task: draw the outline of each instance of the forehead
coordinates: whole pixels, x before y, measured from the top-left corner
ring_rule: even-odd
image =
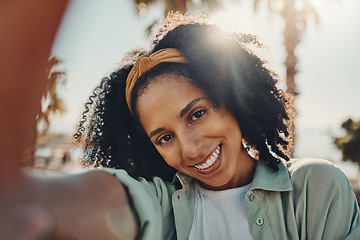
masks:
[[[136,106],[140,120],[145,129],[149,122],[154,123],[160,123],[164,119],[174,118],[179,117],[179,114],[184,107],[190,102],[197,98],[203,98],[207,96],[202,90],[190,83],[190,79],[184,76],[172,75],[162,75],[153,80],[138,98]]]

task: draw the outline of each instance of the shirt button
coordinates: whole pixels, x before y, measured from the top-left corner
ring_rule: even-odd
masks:
[[[250,201],[253,202],[254,202],[256,197],[254,196],[256,195],[252,194],[249,196]]]
[[[257,218],[256,220],[256,224],[259,226],[263,225],[264,221],[262,218]]]

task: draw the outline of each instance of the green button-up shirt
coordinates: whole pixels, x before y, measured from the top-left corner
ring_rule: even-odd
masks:
[[[246,195],[246,201],[248,212],[248,219],[252,235],[256,239],[276,240],[285,239],[295,240],[300,239],[328,239],[341,240],[360,239],[360,217],[359,210],[354,193],[350,184],[343,172],[331,163],[325,160],[309,159],[294,159],[289,162],[280,164],[280,168],[278,172],[273,171],[261,161],[258,161],[253,181]],[[195,196],[194,179],[178,172],[172,184],[155,177],[152,182],[144,179],[137,181],[128,176],[126,172],[122,170],[104,169],[115,175],[127,188],[135,210],[139,219],[139,239],[175,239],[184,240],[188,239],[194,217]]]

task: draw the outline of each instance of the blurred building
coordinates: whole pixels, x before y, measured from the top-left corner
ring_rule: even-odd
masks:
[[[39,137],[37,144],[37,148],[35,152],[35,168],[41,169],[54,170],[61,170],[64,164],[68,163],[72,160],[71,153],[71,141],[72,135],[50,133],[43,136]]]

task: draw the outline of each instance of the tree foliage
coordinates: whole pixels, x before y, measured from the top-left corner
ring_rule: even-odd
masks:
[[[191,0],[134,0],[134,4],[135,3],[137,7],[137,11],[140,16],[147,11],[146,10],[147,6],[156,3],[163,3],[165,7],[164,14],[164,16],[167,16],[170,12],[175,11],[185,12],[190,9],[196,9],[196,10],[200,9],[208,11],[211,11],[219,8],[223,5],[222,4],[221,0],[199,0],[195,1]]]
[[[37,117],[37,127],[41,124],[43,125],[39,131],[40,134],[43,135],[47,133],[49,129],[50,125],[50,116],[56,113],[63,113],[65,110],[65,106],[62,99],[58,96],[57,91],[57,86],[66,84],[66,80],[67,81],[65,72],[58,70],[58,66],[62,63],[59,59],[53,56],[49,59],[48,64],[46,71],[48,77],[46,86],[46,90],[43,95],[43,99],[41,109]]]
[[[334,142],[337,147],[342,153],[342,159],[345,160],[350,160],[356,163],[360,164],[360,120],[358,121],[353,121],[351,118],[343,122],[341,127],[346,131],[345,135],[341,137],[337,138],[335,138]]]
[[[42,100],[39,106],[35,121],[33,132],[33,137],[31,146],[25,151],[25,156],[23,166],[30,167],[34,166],[34,157],[38,139],[39,135],[43,136],[48,133],[50,125],[50,117],[55,113],[63,113],[65,110],[65,106],[62,99],[58,96],[57,91],[57,86],[60,84],[64,85],[66,82],[66,73],[58,70],[59,65],[62,63],[59,59],[53,56],[48,61],[46,69],[46,87],[42,94]]]

